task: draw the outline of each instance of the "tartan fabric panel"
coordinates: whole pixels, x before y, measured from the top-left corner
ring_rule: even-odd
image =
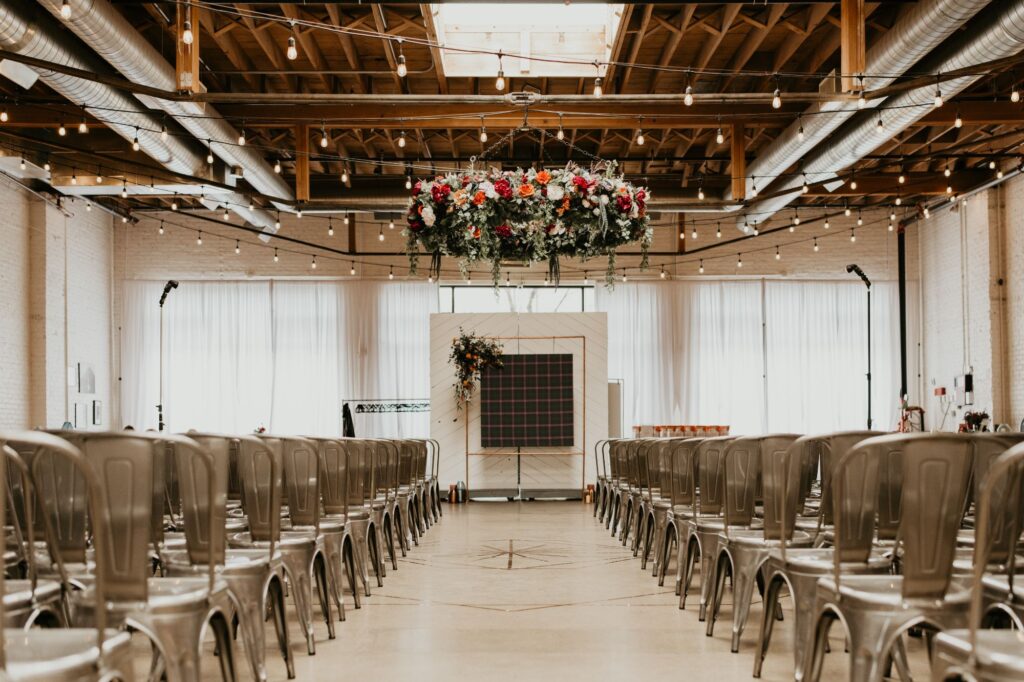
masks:
[[[483,447],[553,447],[574,445],[573,386],[573,354],[503,354],[503,369],[484,369],[481,378],[481,443]]]

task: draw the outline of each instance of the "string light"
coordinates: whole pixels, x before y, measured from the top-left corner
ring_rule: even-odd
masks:
[[[667,273],[664,268],[664,265],[661,269],[659,277],[663,280],[667,278]]]
[[[85,207],[87,212],[91,212],[91,202],[86,201]]]
[[[756,177],[752,176],[751,181],[752,179],[751,196],[756,198],[758,195],[758,189],[756,183]]]
[[[863,226],[863,221],[862,212],[859,208],[858,213],[857,222],[857,226]]]
[[[995,170],[996,168],[996,164],[995,160],[990,160],[988,166],[989,170]]]
[[[87,123],[83,115],[83,118],[78,127],[79,134],[87,134],[89,131]]]
[[[166,142],[169,138],[169,134],[166,125],[162,124],[161,127],[160,136],[162,141]]]
[[[140,150],[140,143],[138,135],[138,128],[136,128],[135,133],[132,144],[132,149],[136,152]]]
[[[687,107],[691,106],[694,102],[693,91],[692,86],[688,84],[686,87],[684,97],[684,103]]]
[[[776,246],[775,259],[776,261],[781,260],[781,254],[778,245]]]
[[[772,99],[772,109],[780,109],[782,105],[782,102],[780,90],[777,87],[774,91]]]
[[[858,184],[854,173],[851,173],[851,181],[850,186],[851,190],[855,190],[858,188]]]
[[[743,266],[742,258],[742,254],[738,254],[737,264],[736,268],[742,268]]]
[[[344,226],[348,226],[350,221],[349,219],[349,215],[347,214],[346,213],[343,217],[343,222]]]
[[[894,222],[890,221],[890,222],[888,225],[888,230],[889,232],[893,232],[894,230]]]
[[[488,135],[484,123],[484,117],[481,117],[481,129],[479,137],[479,141],[482,143],[486,143],[488,139]]]
[[[26,170],[26,162],[23,156],[22,156],[20,160],[19,166],[22,171]]]
[[[395,228],[395,224],[393,219],[391,219],[389,220],[389,224],[388,226],[390,230],[393,230]]]
[[[275,174],[280,174],[282,169],[281,165],[280,160],[275,160],[275,162],[273,168]]]
[[[303,216],[303,212],[301,206],[298,206],[296,210],[296,217],[300,220]]]
[[[278,250],[275,246],[273,260],[275,263],[279,262]]]
[[[813,251],[818,253],[819,249],[818,243],[816,237],[813,240]]]
[[[9,115],[6,109],[2,109],[1,111],[0,109],[0,122],[4,123],[8,122],[9,118]]]
[[[321,148],[327,148],[329,143],[328,136],[326,130],[325,125],[322,121],[321,134],[319,143]]]
[[[627,273],[625,268],[623,268],[622,272],[621,281],[623,282],[627,282]]]
[[[925,218],[926,219],[930,218],[930,211],[929,209],[926,205],[923,210],[923,214]]]
[[[392,265],[389,269],[389,274],[388,276],[389,280],[393,280],[394,278],[393,266]]]
[[[852,213],[850,208],[848,204],[846,204],[844,210],[844,214],[846,217],[850,217]]]
[[[240,244],[239,240],[236,240],[235,250],[235,254],[238,255],[240,254]]]
[[[298,52],[295,38],[290,36],[287,41],[287,46],[286,55],[289,60],[295,60],[298,56]]]
[[[857,105],[858,109],[863,109],[866,105],[865,89],[864,82],[864,78],[862,74],[858,75],[859,87],[859,96],[857,101]]]
[[[951,195],[953,193],[953,189],[951,185],[952,184],[948,184],[946,188],[946,191],[947,195]]]
[[[197,246],[201,246],[203,242],[202,241],[202,232],[198,230],[197,238],[196,242]]]
[[[313,255],[312,258],[311,265],[311,269],[315,270],[317,267],[317,260],[315,255]]]
[[[642,130],[638,130],[636,141],[637,146],[643,146],[645,143],[645,138],[643,134]]]
[[[385,236],[383,231],[383,227],[382,225],[379,231],[378,240],[382,242],[385,240]]]
[[[397,60],[396,73],[399,78],[403,78],[407,76],[408,71],[406,63],[406,58],[402,49],[402,41],[398,40],[399,48],[399,54]]]
[[[44,164],[44,171],[49,172],[51,171],[51,166],[49,162],[50,161],[45,161]]]
[[[902,200],[900,196],[898,194],[895,199],[895,204],[896,206],[900,206],[902,204]]]
[[[62,121],[59,125],[58,130],[58,135],[62,137],[66,135],[67,131]]]
[[[883,135],[885,134],[885,128],[881,113],[881,111],[879,110],[877,119],[876,128],[877,133]]]
[[[194,40],[194,36],[190,20],[185,19],[183,26],[183,30],[181,38],[183,43],[187,46],[193,45]]]
[[[412,180],[410,175],[407,175],[406,178],[405,182],[405,186],[406,190],[411,190],[412,188]]]
[[[803,173],[803,179],[802,192],[805,194],[809,193],[809,186],[808,179],[806,173]]]
[[[698,273],[700,274],[704,274],[704,268],[703,259],[699,259],[699,264]]]
[[[723,131],[721,127],[718,127],[716,135],[716,143],[720,145],[724,143],[724,136]]]
[[[69,0],[62,0],[60,11],[61,17],[65,20],[71,20],[72,12]]]
[[[428,280],[427,278],[428,283],[433,283],[434,281],[434,279],[432,275],[428,275]]]
[[[937,84],[933,102],[934,107],[937,108],[943,106],[943,97],[940,86]]]
[[[959,110],[957,110],[956,115],[954,121],[954,127],[958,129],[963,127],[963,120],[960,114]]]
[[[898,178],[898,183],[902,185],[906,183],[906,178],[904,170],[902,166],[901,165],[900,172]]]
[[[702,183],[698,185],[698,190],[697,197],[699,201],[703,201],[705,198],[705,194],[702,187]]]
[[[212,152],[212,141],[208,139],[207,143],[208,145],[208,152],[206,158],[207,163],[211,166],[214,162],[214,156]]]
[[[1013,85],[1011,89],[1010,97],[1010,101],[1014,103],[1020,102],[1021,96],[1017,86]]]
[[[856,241],[856,239],[855,230],[851,228],[851,232],[850,239],[851,243]]]
[[[346,185],[349,183],[349,175],[346,168],[343,168],[341,173],[340,180],[341,184]]]
[[[1002,179],[1004,175],[1004,171],[1000,168],[999,170],[998,168],[996,175],[998,179]]]
[[[948,163],[947,164],[943,172],[944,177],[948,178],[950,177],[952,172],[950,167]]]
[[[248,202],[248,209],[250,212],[254,210],[255,206],[251,197]]]
[[[178,209],[178,205],[177,194],[176,192],[172,198],[171,207],[172,212],[173,211],[177,211]]]
[[[716,238],[721,239],[722,235],[721,228],[721,224],[722,223],[718,222],[716,230]]]
[[[826,217],[823,224],[823,228],[826,230],[830,230],[830,222],[828,218]]]
[[[275,220],[275,230],[279,230],[281,227],[280,216],[280,212],[277,212]]]
[[[77,180],[76,173],[75,169],[72,170],[71,183],[73,185],[77,185]]]
[[[230,220],[230,213],[227,204],[225,204],[223,208],[224,208],[223,213],[223,219],[226,221]]]
[[[603,97],[602,78],[598,76],[595,80],[593,90],[593,97]]]
[[[792,221],[793,226],[799,226],[801,221],[798,212],[796,208],[794,208],[794,213]]]
[[[239,135],[237,139],[238,146],[245,146],[246,142],[246,136],[244,128],[244,120],[243,122],[243,127],[240,131]]]
[[[589,285],[589,279],[588,272],[584,270],[583,277],[583,284],[585,285]]]
[[[798,115],[799,129],[798,127],[797,137],[799,142],[803,142],[805,139],[805,134],[804,129],[802,123],[802,117]]]
[[[349,272],[350,276],[355,276],[356,272],[354,261],[350,262],[350,270]]]
[[[694,221],[692,226],[691,237],[694,241],[698,239],[698,234],[696,225],[696,221]]]
[[[121,193],[121,197],[126,200],[128,196],[127,184],[125,179],[123,182]]]
[[[128,217],[129,216],[126,215],[122,216],[121,221],[124,225],[125,224],[128,222]]]
[[[406,140],[405,131],[403,130],[400,134],[397,144],[399,148],[404,148],[406,145]]]
[[[329,217],[328,232],[328,236],[333,238],[334,234],[333,221],[333,217]]]
[[[506,83],[502,66],[502,53],[498,52],[498,70],[495,85],[495,89],[500,92],[504,91]]]
[[[562,115],[560,112],[559,117],[559,122],[558,129],[556,134],[556,138],[560,141],[564,140],[565,136],[562,123]]]
[[[896,209],[894,205],[892,208],[891,206],[889,217],[890,221],[895,221],[896,219]]]

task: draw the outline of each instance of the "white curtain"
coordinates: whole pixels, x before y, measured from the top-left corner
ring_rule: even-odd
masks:
[[[172,432],[190,429],[248,432],[262,426],[273,432],[318,435],[340,435],[344,399],[384,399],[409,400],[429,397],[429,315],[437,309],[436,287],[422,283],[262,282],[182,282],[178,291],[172,293],[165,308],[165,421]],[[162,282],[134,281],[125,284],[122,336],[122,423],[141,428],[155,428],[158,378],[159,296]],[[356,417],[357,434],[371,436],[425,436],[430,431],[427,414],[391,414]]]
[[[858,282],[814,281],[709,280],[666,283],[618,284],[614,290],[597,289],[597,307],[609,314],[609,377],[623,380],[626,425],[672,423],[729,425],[733,433],[790,432],[806,433],[865,427],[867,414],[866,374],[866,288]],[[872,286],[872,411],[875,428],[886,430],[895,425],[898,406],[899,368],[898,294],[896,284],[883,281]],[[908,309],[909,378],[916,376],[916,308]]]

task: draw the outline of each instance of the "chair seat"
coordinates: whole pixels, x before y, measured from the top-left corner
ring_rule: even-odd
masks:
[[[147,579],[148,600],[140,605],[127,602],[116,604],[112,607],[108,606],[108,611],[130,612],[140,608],[151,613],[177,611],[189,608],[198,603],[204,603],[212,597],[209,588],[209,582],[206,576],[186,577],[152,577]],[[73,597],[76,603],[93,606],[95,602],[94,584],[95,576],[88,576],[87,586],[81,591],[74,593]],[[214,594],[227,590],[227,584],[219,578],[214,581]]]
[[[290,531],[282,531],[276,545],[284,548],[297,547],[304,545],[315,545],[316,539],[312,532],[288,530]],[[233,549],[240,549],[259,548],[265,556],[270,545],[269,541],[254,541],[249,532],[228,535],[228,545]]]
[[[692,505],[674,505],[672,508],[673,515],[682,519],[691,519],[694,515],[694,509]]]
[[[859,604],[874,607],[880,606],[895,609],[901,608],[906,603],[911,603],[915,600],[905,600],[902,594],[903,576],[893,575],[842,575],[838,591],[839,598],[855,605]],[[953,605],[966,607],[970,601],[969,582],[954,578],[941,605],[947,607]],[[832,577],[823,577],[818,582],[819,593],[837,594],[836,584]],[[922,600],[922,604],[934,607],[939,606],[934,599]]]
[[[95,676],[98,659],[97,643],[97,631],[93,629],[78,629],[18,630],[8,629],[4,630],[7,680],[56,680],[89,679]],[[131,661],[131,634],[107,629],[103,648],[108,657],[116,652]]]
[[[800,573],[829,574],[834,571],[834,557],[832,548],[787,548],[786,555],[786,567]],[[875,548],[870,553],[867,564],[841,564],[843,572],[864,570],[871,572],[884,570],[890,567],[892,562],[886,551],[881,548]],[[770,556],[781,563],[782,554],[781,549],[777,548],[772,550]]]
[[[1024,633],[1017,630],[979,630],[976,634],[976,673],[983,671],[990,674],[998,674],[998,679],[1024,679]],[[954,652],[961,661],[967,661],[971,652],[968,631],[963,629],[954,629],[937,633],[935,641],[936,652]],[[987,675],[979,675],[977,679],[993,679]]]
[[[771,548],[780,546],[780,541],[776,539],[765,539],[764,529],[729,529],[728,537],[723,533],[720,537],[720,541],[727,539],[730,544],[734,544],[753,547]],[[813,540],[811,535],[802,531],[794,531],[790,544],[796,548],[809,547]]]
[[[39,579],[33,594],[31,580],[25,579],[5,579],[4,584],[5,593],[3,597],[3,603],[5,610],[12,610],[37,602],[43,602],[58,599],[61,593],[61,584],[54,580]]]
[[[267,566],[270,562],[267,549],[228,548],[225,553],[225,564],[216,568],[221,572]],[[173,571],[186,571],[205,574],[208,567],[204,564],[192,564],[187,551],[172,551],[163,553],[162,558],[165,567]],[[280,553],[275,550],[275,559],[280,558]]]

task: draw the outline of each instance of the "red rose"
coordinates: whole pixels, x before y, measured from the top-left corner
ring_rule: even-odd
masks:
[[[439,204],[444,202],[452,190],[447,184],[434,184],[431,190],[431,195],[434,202]]]
[[[623,194],[616,197],[616,205],[619,211],[623,213],[628,213],[632,208],[632,202],[628,195]]]
[[[644,189],[638,189],[635,194],[635,199],[637,204],[639,208],[643,209],[645,205],[647,195]]]
[[[591,183],[581,176],[578,175],[573,177],[572,181],[573,185],[577,187],[581,193],[585,193],[592,185]]]
[[[512,230],[510,226],[506,224],[501,224],[495,228],[495,232],[501,237],[505,237],[506,238],[512,236]]]
[[[422,181],[418,180],[417,180],[413,186],[412,191],[413,194],[415,195],[420,193],[422,189]]]
[[[510,182],[506,178],[502,178],[495,181],[494,186],[495,192],[502,198],[508,200],[512,198],[513,194]]]

